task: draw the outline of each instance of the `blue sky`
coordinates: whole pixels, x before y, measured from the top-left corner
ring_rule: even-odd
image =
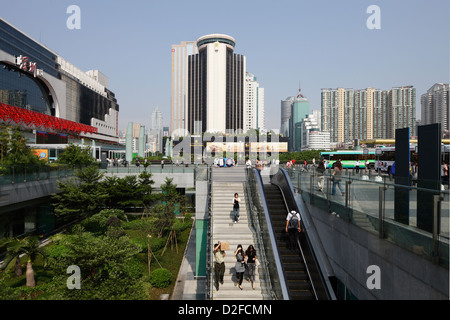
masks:
[[[150,126],[151,114],[157,106],[162,111],[165,124],[170,124],[171,46],[182,41],[193,40],[210,33],[225,33],[236,39],[235,52],[247,56],[247,71],[256,75],[260,84],[265,90],[266,127],[279,129],[280,123],[280,101],[296,94],[301,80],[302,92],[310,101],[311,109],[320,109],[320,89],[342,87],[358,89],[369,87],[389,89],[395,86],[414,85],[417,90],[417,117],[420,118],[420,96],[436,82],[449,82],[450,38],[450,2],[446,0],[417,1],[409,0],[349,0],[345,1],[255,0],[163,0],[124,0],[23,0],[19,2],[0,0],[1,7],[0,16],[36,40],[42,43],[82,70],[98,69],[109,77],[109,88],[116,94],[120,106],[119,125],[123,130],[130,121]],[[81,30],[70,30],[65,25],[70,15],[65,12],[70,5],[78,5],[81,10]],[[382,29],[369,30],[365,23],[372,14],[365,12],[370,5],[379,5]]]

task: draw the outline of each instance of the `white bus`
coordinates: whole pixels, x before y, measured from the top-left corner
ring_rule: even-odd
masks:
[[[376,149],[375,170],[378,171],[389,173],[392,165],[395,161],[395,147],[378,147]],[[442,145],[442,151],[441,149],[442,155],[441,154],[442,160],[449,164],[450,152],[450,145]],[[417,145],[410,145],[410,162],[414,162],[418,161],[418,149],[416,153]]]
[[[390,173],[391,168],[395,160],[395,147],[377,147],[375,154],[376,154],[375,159],[375,170],[385,173]],[[410,161],[413,162],[417,161],[416,146],[414,145],[410,145]]]

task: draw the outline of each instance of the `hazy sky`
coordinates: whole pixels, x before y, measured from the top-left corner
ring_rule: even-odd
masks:
[[[280,102],[287,97],[297,94],[300,80],[303,94],[310,100],[311,109],[320,109],[320,89],[341,87],[359,89],[369,87],[389,89],[395,86],[414,85],[417,90],[417,117],[420,118],[420,95],[424,93],[436,82],[449,82],[450,38],[450,0],[419,1],[407,0],[290,1],[244,0],[144,0],[23,0],[19,2],[0,0],[1,7],[0,16],[36,40],[42,43],[82,70],[98,69],[109,77],[109,89],[114,92],[120,106],[119,126],[123,131],[130,120],[150,127],[151,114],[157,106],[162,111],[165,125],[170,123],[171,66],[171,45],[190,40],[195,40],[204,35],[214,33],[228,34],[236,39],[235,53],[246,55],[248,71],[256,75],[265,92],[266,127],[278,129],[280,125]],[[70,30],[65,24],[71,15],[65,11],[71,5],[78,5],[81,11],[81,29]],[[380,29],[369,29],[366,23],[373,13],[366,13],[370,4],[380,7]]]

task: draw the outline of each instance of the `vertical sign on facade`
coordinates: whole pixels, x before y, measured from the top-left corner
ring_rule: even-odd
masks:
[[[409,198],[410,196],[408,188],[410,184],[410,128],[404,128],[402,129],[396,129],[395,140],[395,184],[397,185],[395,188],[395,198],[394,209],[395,207],[394,217],[395,221],[409,225]],[[403,184],[406,187],[402,187]]]
[[[432,232],[433,222],[433,217],[434,195],[439,195],[441,183],[440,184],[441,156],[441,123],[437,123],[418,127],[418,187],[420,188],[417,192],[417,227],[428,232]],[[436,190],[436,193],[424,190],[422,189]]]

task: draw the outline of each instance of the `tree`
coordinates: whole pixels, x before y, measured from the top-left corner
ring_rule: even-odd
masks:
[[[153,213],[157,216],[158,220],[155,222],[155,226],[159,229],[158,237],[162,237],[165,231],[171,231],[174,223],[175,223],[176,213],[183,210],[184,202],[184,196],[180,195],[176,188],[178,186],[172,183],[173,179],[166,176],[165,183],[161,185],[162,192],[160,193],[158,198],[161,200],[161,203],[153,207]]]
[[[154,182],[151,178],[152,174],[145,171],[139,175],[139,184],[138,191],[142,200],[142,203],[144,207],[144,213],[148,213],[150,210],[150,206],[158,199],[158,195],[151,194],[153,190],[152,186]]]
[[[40,163],[39,157],[33,153],[31,149],[27,146],[26,142],[27,142],[21,131],[16,127],[13,128],[3,125],[0,128],[0,159],[2,164],[6,166],[19,165],[31,165]]]
[[[6,269],[10,265],[13,260],[15,260],[15,272],[16,276],[22,275],[22,272],[17,269],[21,268],[20,261],[20,257],[23,253],[27,258],[26,285],[28,287],[35,287],[35,280],[33,267],[33,263],[38,255],[42,255],[45,259],[46,255],[45,253],[40,247],[40,243],[37,236],[29,236],[22,239],[14,238],[10,238],[4,241],[3,245],[7,247],[7,250],[2,269]]]
[[[63,153],[59,156],[58,161],[60,163],[67,164],[79,167],[92,165],[96,162],[91,155],[89,146],[83,147],[79,145],[68,144]]]
[[[58,187],[61,193],[53,194],[52,197],[55,208],[55,214],[58,216],[64,216],[77,215],[79,219],[83,216],[90,216],[98,212],[103,207],[108,195],[103,189],[99,187],[100,181],[103,177],[103,173],[100,173],[99,168],[95,166],[90,166],[74,171],[75,178],[70,179],[67,181],[58,181]]]
[[[83,227],[78,225],[73,228],[73,234],[64,235],[55,245],[64,247],[62,254],[50,255],[49,263],[57,274],[64,274],[68,266],[77,265],[81,271],[81,290],[68,290],[62,286],[59,297],[54,298],[67,299],[107,300],[116,299],[145,299],[145,292],[142,279],[143,269],[138,266],[136,255],[140,252],[140,248],[130,242],[128,236],[105,235],[97,236],[85,231]],[[62,277],[60,282],[64,283],[66,277]],[[53,247],[51,250],[58,251]]]

